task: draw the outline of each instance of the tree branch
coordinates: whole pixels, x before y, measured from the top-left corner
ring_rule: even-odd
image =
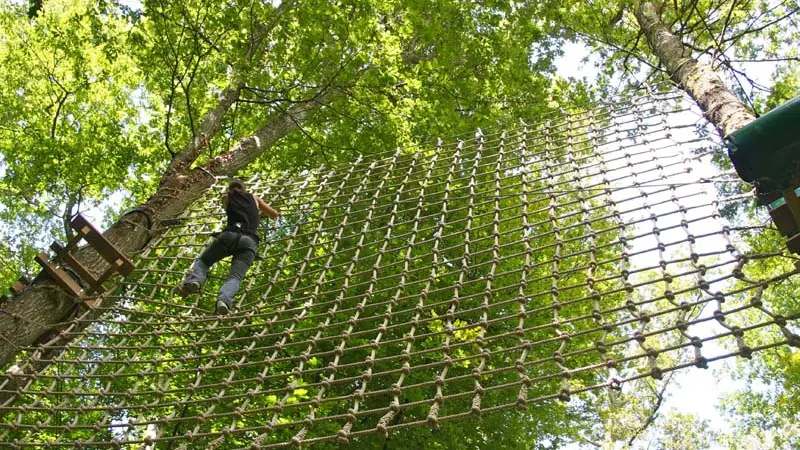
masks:
[[[721,41],[721,44],[731,44],[727,47],[729,48],[736,42],[743,37],[748,34],[756,33],[778,23],[800,11],[800,7],[795,8],[788,13],[771,21],[754,28],[748,28],[743,31]]]
[[[209,139],[217,133],[221,126],[224,115],[239,98],[240,91],[243,84],[235,80],[231,86],[222,91],[218,99],[217,107],[207,112],[199,128],[200,134],[192,138],[180,152],[176,154],[167,170],[166,174],[182,172],[187,169],[195,160],[200,154],[202,150],[207,144]]]
[[[728,61],[732,63],[748,63],[771,62],[777,62],[796,61],[800,61],[800,57],[783,57],[779,58],[773,58],[751,59],[729,59]]]
[[[581,441],[592,446],[596,448],[602,448],[602,444],[599,443],[590,439],[583,434],[581,433],[576,436],[581,440]]]
[[[63,96],[59,96],[59,99],[56,111],[54,115],[51,127],[50,138],[55,141],[56,137],[56,131],[58,119],[61,111],[70,93],[64,89]]]
[[[618,51],[622,52],[627,55],[630,56],[654,70],[660,71],[661,69],[655,66],[642,57],[630,50],[620,47],[617,45],[602,39],[581,32],[573,29],[569,29],[574,33],[586,39],[597,42]]]
[[[671,381],[674,372],[671,372],[663,384],[660,390],[656,391],[654,388],[653,391],[656,395],[656,403],[647,419],[644,423],[631,437],[628,442],[628,447],[631,447],[640,434],[644,432],[655,420],[658,414],[659,410],[663,403],[665,390]]]
[[[73,211],[77,205],[79,210],[79,207],[81,201],[80,197],[80,193],[76,194],[74,191],[69,191],[67,202],[64,206],[63,212],[61,218],[64,231],[68,241],[74,236],[74,231],[73,231],[70,223],[73,215]]]
[[[299,124],[304,123],[325,101],[330,94],[329,90],[325,89],[304,102],[296,103],[260,128],[254,134],[243,139],[233,148],[211,160],[203,166],[203,170],[216,176],[231,176],[253,161],[267,148],[271,146],[278,140],[297,128]]]

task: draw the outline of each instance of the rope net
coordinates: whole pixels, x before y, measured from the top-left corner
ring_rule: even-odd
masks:
[[[274,179],[250,178],[248,188],[285,213],[276,230],[263,229],[262,258],[251,268],[228,316],[213,315],[216,292],[228,267],[224,261],[216,266],[201,295],[183,299],[174,290],[195,258],[225,221],[218,199],[228,183],[224,179],[135,258],[137,269],[111,296],[100,317],[89,326],[79,327],[88,312],[61,327],[61,339],[29,349],[16,365],[34,376],[10,369],[1,381],[0,446],[63,448],[274,448],[330,441],[330,446],[413,427],[435,428],[445,421],[516,409],[523,413],[645,377],[660,377],[669,372],[788,343],[797,345],[795,316],[771,311],[766,300],[790,284],[795,265],[777,238],[773,248],[750,249],[739,241],[744,232],[775,233],[761,222],[728,224],[719,209],[748,200],[733,172],[711,168],[721,148],[679,93],[654,93],[448,140],[420,150],[405,149],[361,157],[348,166],[320,169]]]

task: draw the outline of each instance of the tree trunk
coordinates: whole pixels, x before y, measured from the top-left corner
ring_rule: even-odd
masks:
[[[294,105],[271,120],[251,136],[243,139],[233,148],[200,167],[188,169],[199,153],[198,147],[194,141],[184,148],[194,157],[184,158],[165,172],[156,193],[136,210],[124,216],[103,233],[104,237],[124,254],[129,255],[144,248],[151,239],[155,227],[161,220],[180,216],[189,205],[213,185],[217,176],[230,176],[250,163],[282,137],[301,126],[322,103],[325,95],[319,95],[314,99]],[[9,391],[23,383],[24,375],[43,369],[54,355],[45,344],[63,346],[70,338],[55,328],[59,324],[67,325],[65,331],[71,335],[91,324],[103,311],[91,310],[81,315],[79,320],[72,320],[71,316],[79,310],[79,304],[46,277],[41,277],[6,305],[0,317],[0,367],[7,367],[16,354],[37,344],[44,344],[28,365],[13,368],[14,375],[8,373],[0,379],[0,406],[14,396]],[[109,265],[93,250],[84,247],[75,252],[76,259],[97,276],[105,270]],[[103,307],[111,307],[117,299],[104,296],[101,303]],[[208,112],[220,123],[223,117],[218,108]],[[219,129],[204,121],[205,130]]]
[[[635,10],[635,16],[653,52],[665,67],[671,78],[687,92],[696,102],[709,120],[723,137],[737,130],[756,118],[742,103],[741,103],[720,78],[709,66],[694,59],[684,47],[679,37],[672,33],[660,19],[659,9],[655,3],[650,1],[639,1]]]

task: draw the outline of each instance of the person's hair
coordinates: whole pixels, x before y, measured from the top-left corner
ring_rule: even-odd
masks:
[[[228,193],[235,193],[242,194],[246,192],[245,187],[243,182],[239,180],[235,180],[231,181],[228,187]]]

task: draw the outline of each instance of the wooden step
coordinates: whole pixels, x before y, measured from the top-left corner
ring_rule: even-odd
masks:
[[[36,262],[43,267],[44,270],[54,282],[70,294],[76,297],[81,297],[83,293],[83,289],[78,284],[70,275],[59,266],[52,263],[44,252],[40,252],[35,258]]]
[[[785,202],[788,206],[791,211],[793,216],[800,222],[800,199],[795,191],[796,187],[791,187],[783,190],[783,197]]]
[[[120,273],[124,276],[126,276],[133,272],[135,267],[129,259],[104,238],[100,232],[89,223],[87,219],[79,213],[71,223],[71,227],[81,235],[89,244],[94,249],[110,264]]]
[[[15,281],[9,289],[13,295],[18,295],[23,292],[26,286],[26,285],[21,279],[16,281]]]
[[[51,245],[51,249],[56,253],[57,257],[76,272],[81,279],[88,282],[92,285],[96,283],[96,278],[78,261],[71,254],[67,252],[67,249],[57,242],[53,242]]]
[[[83,215],[79,214],[71,221],[70,225],[77,233],[68,242],[66,247],[55,241],[51,246],[56,255],[53,262],[49,260],[47,255],[43,252],[37,255],[35,259],[43,268],[45,273],[68,293],[76,297],[84,298],[105,292],[105,288],[102,284],[116,273],[120,273],[124,276],[131,274],[135,268],[132,262],[106,239],[102,235]],[[98,278],[78,261],[72,253],[76,248],[81,239],[86,240],[87,244],[111,265]],[[84,288],[63,269],[68,267],[86,288]],[[14,285],[12,292],[20,291],[25,288]],[[95,304],[86,304],[91,307]]]
[[[769,213],[774,223],[783,236],[793,236],[800,230],[800,226],[796,222],[788,205],[784,203],[779,206],[770,210]]]

